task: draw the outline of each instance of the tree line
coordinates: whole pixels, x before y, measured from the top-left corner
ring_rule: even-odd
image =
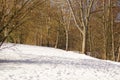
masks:
[[[22,44],[31,44],[41,46],[45,46],[58,48],[66,50],[77,51],[79,51],[84,54],[103,59],[111,60],[116,61],[120,61],[120,11],[120,1],[118,0],[0,0],[0,45],[1,45],[5,42],[19,43]]]

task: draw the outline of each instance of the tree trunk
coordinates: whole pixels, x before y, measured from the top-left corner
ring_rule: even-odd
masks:
[[[111,23],[111,28],[112,32],[111,30],[112,38],[112,56],[113,54],[112,60],[115,61],[115,49],[114,36],[114,20],[112,15],[111,14],[112,18]]]
[[[8,36],[8,30],[9,29],[5,28],[4,33],[4,37]],[[6,40],[3,42],[7,43],[8,41],[7,37]]]
[[[118,35],[119,37],[117,50],[117,57],[116,61],[119,62],[120,60],[120,35]]]
[[[120,47],[118,47],[117,50],[117,57],[116,61],[119,62],[120,60]]]
[[[55,48],[59,47],[58,46],[59,38],[59,31],[58,29],[56,39]]]
[[[85,53],[86,55],[86,48],[87,50],[86,45],[87,45],[86,42],[87,38],[87,34],[85,30],[83,36],[82,49],[82,53]]]
[[[41,26],[41,30],[40,28],[41,31],[40,38],[40,46],[43,46],[43,30]]]
[[[69,41],[68,43],[69,39],[69,34],[67,29],[66,32],[66,51],[68,51],[68,47]]]

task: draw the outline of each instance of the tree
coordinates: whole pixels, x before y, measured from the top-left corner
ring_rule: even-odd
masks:
[[[69,10],[70,9],[66,9],[68,8],[67,5],[65,5],[61,7],[62,18],[62,22],[65,29],[66,39],[66,49],[64,50],[68,50],[69,44],[69,34],[70,24],[71,18],[71,14]]]
[[[1,3],[0,10],[0,14],[1,12],[0,19],[0,24],[1,28],[0,29],[0,33],[3,33],[5,30],[5,34],[2,40],[1,41],[0,47],[2,45],[3,43],[8,37],[11,33],[19,27],[26,22],[27,22],[28,18],[29,18],[28,15],[33,9],[44,2],[45,1],[33,0],[35,1],[31,0],[10,0],[12,1],[6,0],[0,0],[0,5]]]
[[[83,40],[81,41],[83,41],[82,44],[82,53],[86,53],[87,51],[86,52],[87,46],[86,47],[87,43],[87,39],[88,33],[88,29],[90,17],[90,15],[94,1],[95,0],[91,0],[87,1],[89,0],[82,1],[82,0],[76,2],[79,4],[79,8],[80,12],[79,10],[80,14],[80,18],[78,19],[77,20],[76,16],[74,12],[74,9],[72,5],[72,2],[69,0],[67,0],[69,6],[74,20],[76,27],[78,28],[82,35]],[[78,21],[79,19],[79,23]]]

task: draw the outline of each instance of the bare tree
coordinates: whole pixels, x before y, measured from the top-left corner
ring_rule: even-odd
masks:
[[[62,18],[63,26],[65,27],[66,41],[66,50],[68,50],[69,44],[69,31],[71,18],[71,11],[70,13],[69,8],[68,10],[66,4],[65,7],[61,7],[62,14]]]
[[[72,5],[72,1],[68,0],[67,1],[69,6],[74,20],[76,27],[78,28],[82,35],[83,40],[82,45],[82,53],[86,53],[86,49],[87,45],[86,47],[87,43],[86,45],[87,41],[87,36],[88,36],[87,32],[88,34],[88,29],[90,17],[90,15],[94,1],[95,0],[83,0],[85,1],[81,0],[80,1],[76,0],[79,5],[80,14],[79,23],[78,20],[76,17],[75,12],[74,14],[74,9]]]
[[[33,0],[35,1],[31,0],[10,0],[12,1],[8,0],[1,0],[0,3],[1,4],[0,9],[0,13],[2,13],[0,21],[1,28],[0,29],[0,33],[1,33],[7,29],[7,32],[4,33],[6,33],[1,42],[0,47],[3,43],[11,33],[19,27],[24,23],[26,22],[29,17],[28,16],[29,13],[36,7],[44,2],[45,1]]]
[[[113,29],[114,24],[114,20],[112,8],[112,0],[107,0],[109,1],[103,0],[103,16],[104,30],[104,44],[105,50],[104,59],[108,59],[115,60],[115,50],[114,52],[115,48],[113,47],[115,47],[114,40],[114,27]],[[106,4],[107,3],[109,4]]]

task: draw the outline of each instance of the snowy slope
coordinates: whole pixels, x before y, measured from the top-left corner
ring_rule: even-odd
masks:
[[[12,44],[5,44],[1,47],[0,52],[0,80],[120,80],[120,63],[109,61],[101,60],[87,56],[83,54],[79,54],[69,51],[67,52],[63,50],[51,48],[34,46],[27,45],[23,45],[17,44],[18,45]]]

